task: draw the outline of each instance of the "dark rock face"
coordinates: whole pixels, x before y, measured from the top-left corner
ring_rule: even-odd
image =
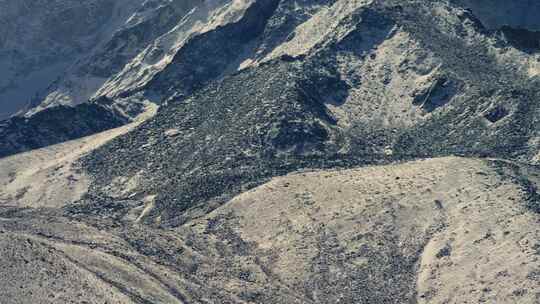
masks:
[[[128,120],[113,112],[104,106],[94,103],[89,103],[73,107],[69,107],[61,106],[47,109],[36,114],[29,119],[21,117],[14,117],[1,123],[0,126],[0,157],[5,157],[17,153],[40,148],[93,134],[126,124]]]
[[[237,22],[225,25],[207,33],[202,34],[191,39],[175,56],[172,63],[146,85],[146,89],[154,92],[158,92],[163,96],[178,96],[183,97],[191,95],[194,91],[201,88],[213,80],[226,73],[226,69],[238,61],[250,43],[260,36],[264,29],[268,20],[273,14],[279,2],[278,0],[256,1],[245,13],[243,17]]]
[[[444,106],[455,96],[459,89],[452,81],[443,77],[438,79],[422,94],[415,96],[413,104],[421,107],[427,112],[432,112],[438,108]]]
[[[502,119],[508,115],[508,110],[507,110],[503,107],[495,107],[495,108],[488,111],[484,116],[486,119],[493,123],[494,123]]]

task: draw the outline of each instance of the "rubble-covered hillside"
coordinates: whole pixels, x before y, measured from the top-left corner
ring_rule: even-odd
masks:
[[[24,115],[0,122],[0,302],[15,303],[265,303],[517,303],[536,304],[540,299],[540,193],[540,33],[534,13],[540,9],[535,2],[444,0],[262,0],[146,1],[122,7],[120,1],[109,4],[121,10],[117,15],[95,14],[119,24],[108,36],[79,54],[52,84],[37,93],[36,106]],[[95,27],[83,27],[89,38],[102,28],[86,17]],[[106,6],[104,0],[91,8]]]

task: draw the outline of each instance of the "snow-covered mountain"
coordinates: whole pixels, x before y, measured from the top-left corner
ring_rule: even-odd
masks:
[[[40,96],[45,93],[54,82],[66,76],[67,71],[88,55],[103,47],[104,43],[111,40],[117,30],[125,26],[128,19],[144,1],[91,0],[87,1],[73,0],[55,0],[51,1],[31,0],[22,0],[18,1],[2,0],[0,4],[0,72],[3,76],[0,80],[0,117],[4,118],[8,115],[28,108],[30,104],[41,103]],[[91,82],[91,75],[84,75],[86,81]],[[84,91],[78,94],[84,95]]]
[[[28,111],[29,116],[49,106],[62,105],[73,106],[105,95],[117,97],[142,88],[170,63],[180,48],[196,35],[210,31],[240,18],[251,2],[235,0],[187,1],[154,0],[126,1],[99,0],[89,1],[25,1],[0,1],[0,19],[3,24],[0,34],[0,72],[5,75],[0,86],[0,114],[3,119],[18,111]]]

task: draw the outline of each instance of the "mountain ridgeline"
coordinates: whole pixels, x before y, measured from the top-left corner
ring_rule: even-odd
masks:
[[[36,70],[59,69],[23,94],[15,93],[34,80],[35,71],[10,69],[10,85],[0,86],[0,102],[10,96],[23,103],[31,91],[31,104],[15,116],[0,122],[0,258],[0,272],[0,298],[16,304],[46,299],[43,303],[332,303],[537,303],[540,299],[539,277],[540,161],[540,37],[539,6],[535,1],[409,0],[222,0],[70,1],[37,2],[47,13],[27,12],[27,0],[16,4],[0,1],[0,11],[33,16],[32,29],[49,20],[82,14],[92,26],[77,28],[58,39],[63,26],[51,33],[66,54],[15,52],[38,38],[29,27],[20,38],[0,33],[0,44],[11,52],[0,51],[0,72],[6,62],[37,60]],[[12,281],[3,278],[10,271],[19,275]],[[33,277],[35,268],[50,271]]]

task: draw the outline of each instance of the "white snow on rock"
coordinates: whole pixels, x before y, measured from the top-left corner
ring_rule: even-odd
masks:
[[[218,27],[234,22],[240,19],[245,11],[253,2],[253,0],[215,0],[211,1],[206,1],[199,6],[195,7],[185,15],[181,22],[177,24],[174,28],[156,40],[124,67],[122,71],[107,81],[96,93],[94,97],[102,96],[115,97],[124,92],[129,91],[133,91],[141,88],[172,62],[177,52],[184,46],[186,42],[196,36],[213,30]]]
[[[0,72],[3,76],[0,82],[0,119],[3,119],[39,100],[39,95],[56,81],[64,77],[67,70],[104,43],[114,34],[144,1],[140,0],[91,0],[87,1],[75,0],[39,0],[35,1],[25,0],[14,1],[8,0],[0,0]],[[77,94],[82,96],[71,97],[66,94],[55,94],[63,104],[85,99],[85,90],[77,90]],[[89,85],[85,83],[95,81],[81,74],[82,80],[80,84],[74,81],[73,87],[78,89]]]

